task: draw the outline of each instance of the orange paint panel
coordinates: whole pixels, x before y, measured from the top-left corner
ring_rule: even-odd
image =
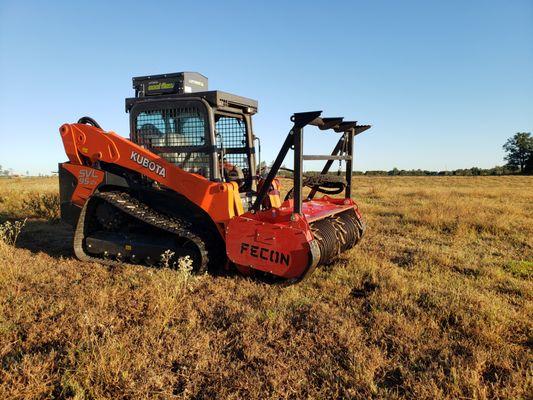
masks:
[[[78,152],[72,130],[68,124],[65,124],[60,127],[60,132],[63,143],[67,156],[71,162],[77,164],[82,164],[81,159]]]
[[[310,260],[310,247],[304,230],[281,225],[263,222],[244,216],[240,216],[231,220],[226,231],[227,254],[230,260],[236,264],[247,267],[247,266],[286,278],[295,278],[301,276],[309,266]]]

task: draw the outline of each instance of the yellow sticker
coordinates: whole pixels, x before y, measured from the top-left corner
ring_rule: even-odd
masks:
[[[132,250],[132,246],[130,245],[125,245],[125,249],[128,250]]]
[[[88,148],[84,147],[81,149],[83,153],[88,153]]]

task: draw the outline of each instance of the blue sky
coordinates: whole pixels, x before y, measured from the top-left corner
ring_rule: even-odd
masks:
[[[404,168],[440,170],[475,166],[488,167],[503,163],[502,143],[516,131],[533,131],[533,1],[270,1],[262,3],[247,1],[186,2],[140,1],[43,2],[0,0],[0,165],[31,174],[53,171],[65,157],[57,128],[64,122],[74,122],[82,115],[92,116],[106,129],[128,136],[128,116],[124,110],[124,98],[132,96],[131,76],[189,70],[201,72],[209,78],[210,89],[220,89],[259,100],[260,110],[254,121],[255,131],[262,138],[264,159],[273,160],[290,126],[289,116],[296,111],[324,110],[324,115],[341,116],[374,126],[356,139],[356,170]],[[337,137],[316,132],[306,138],[306,153],[329,152]]]

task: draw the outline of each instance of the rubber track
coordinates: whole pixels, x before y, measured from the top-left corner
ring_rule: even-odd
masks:
[[[195,272],[200,273],[205,272],[209,261],[208,254],[204,241],[197,235],[190,230],[191,224],[180,219],[159,213],[137,199],[124,192],[110,191],[112,192],[100,192],[96,193],[88,200],[83,208],[79,218],[74,238],[74,250],[77,257],[83,261],[90,261],[112,266],[124,263],[117,260],[111,260],[89,256],[83,249],[84,230],[87,204],[94,198],[98,198],[110,204],[125,213],[147,224],[174,234],[179,238],[181,237],[193,242],[199,250],[201,255],[201,263],[197,268],[195,265]]]

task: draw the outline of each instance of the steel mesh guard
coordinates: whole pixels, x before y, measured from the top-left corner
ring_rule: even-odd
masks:
[[[186,171],[209,176],[209,156],[202,152],[185,153],[171,152],[167,151],[169,147],[184,146],[203,147],[206,143],[206,120],[204,114],[198,109],[191,107],[179,107],[173,108],[141,112],[136,119],[136,142],[145,147]]]
[[[232,117],[220,116],[216,122],[215,126],[217,133],[221,135],[224,147],[228,149],[235,148],[242,148],[246,146],[246,129],[244,121],[238,118]]]
[[[225,157],[229,163],[239,167],[243,172],[246,179],[249,175],[249,165],[248,156],[244,150],[247,148],[246,133],[246,126],[243,120],[235,117],[219,116],[215,124],[215,128],[218,135],[218,146],[224,148],[225,152]]]

